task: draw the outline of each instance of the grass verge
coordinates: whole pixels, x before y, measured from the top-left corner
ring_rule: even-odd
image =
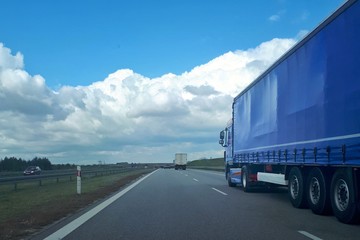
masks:
[[[206,170],[216,171],[220,172],[224,172],[224,166],[188,166],[189,169],[193,169]]]
[[[222,158],[215,158],[213,159],[207,159],[195,160],[188,163],[188,168],[196,169],[211,170],[217,171],[224,172],[224,159]]]
[[[82,195],[76,195],[76,181],[44,182],[39,186],[35,184],[23,185],[15,191],[12,187],[8,185],[0,186],[0,239],[22,239],[35,233],[45,226],[72,214],[82,208],[119,190],[120,188],[143,175],[152,171],[151,169],[137,169],[129,172],[114,174],[115,175],[99,176],[82,180]]]

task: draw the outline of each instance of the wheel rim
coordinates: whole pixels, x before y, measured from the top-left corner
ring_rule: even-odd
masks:
[[[242,183],[244,188],[246,188],[247,184],[247,180],[245,179],[247,179],[246,174],[245,172],[242,176]]]
[[[290,190],[291,196],[293,199],[297,199],[298,198],[299,190],[299,181],[297,177],[297,176],[294,175],[292,178],[291,184],[290,186]]]
[[[314,204],[317,204],[319,202],[320,198],[320,184],[317,178],[313,177],[311,180],[310,185],[310,194],[309,194],[311,202]]]
[[[349,189],[347,183],[342,179],[340,179],[337,183],[335,187],[335,191],[334,192],[335,196],[334,197],[336,206],[340,211],[344,211],[348,208],[349,202]]]

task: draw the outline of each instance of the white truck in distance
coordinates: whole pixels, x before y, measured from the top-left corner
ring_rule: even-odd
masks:
[[[187,158],[187,154],[185,153],[176,153],[175,156],[174,165],[175,163],[175,170],[181,169],[186,170]]]

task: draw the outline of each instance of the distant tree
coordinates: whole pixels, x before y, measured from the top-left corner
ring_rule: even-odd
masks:
[[[0,169],[4,171],[22,171],[25,166],[26,168],[26,161],[25,161],[21,159],[22,158],[18,159],[14,157],[5,157],[4,159],[0,161],[0,165],[1,165]]]
[[[48,158],[42,158],[36,157],[34,158],[30,161],[30,165],[39,166],[41,169],[46,170],[52,170],[52,165]]]
[[[31,166],[38,166],[42,169],[46,170],[50,170],[52,169],[52,165],[48,158],[41,158],[35,157],[34,159],[26,161],[21,158],[11,157],[4,157],[6,158],[0,160],[0,171],[23,171],[26,167]]]
[[[59,170],[70,169],[74,169],[76,168],[75,164],[72,164],[72,165],[68,163],[66,164],[60,164],[52,165],[52,168],[55,169]]]

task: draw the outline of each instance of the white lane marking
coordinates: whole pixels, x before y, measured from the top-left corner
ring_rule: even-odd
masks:
[[[228,194],[221,191],[215,188],[211,188],[214,190],[220,193],[221,194],[227,196],[225,195],[229,195]]]
[[[186,177],[189,175],[185,174]]]
[[[193,179],[194,181],[198,182],[200,181],[194,178]]]
[[[62,239],[86,222],[88,220],[94,216],[116,200],[124,195],[129,191],[158,170],[156,170],[145,176],[129,186],[120,192],[103,202],[74,220],[63,227],[52,234],[45,238],[45,240],[53,240]]]
[[[322,240],[322,239],[309,233],[305,231],[298,231],[299,233],[304,235],[309,238],[313,240]]]

